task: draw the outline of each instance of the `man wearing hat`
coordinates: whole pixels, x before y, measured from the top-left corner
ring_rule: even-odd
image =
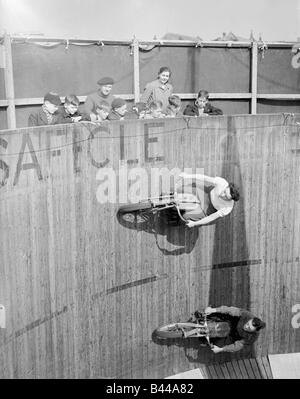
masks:
[[[98,83],[99,87],[98,91],[88,95],[84,104],[84,112],[88,115],[95,112],[95,109],[104,101],[108,102],[110,105],[115,97],[111,94],[112,87],[114,83],[113,79],[109,77],[105,77],[98,80]]]
[[[112,102],[111,107],[112,109],[107,119],[110,120],[123,120],[125,115],[127,111],[127,105],[126,101],[121,98],[115,98]]]
[[[57,115],[57,111],[61,102],[60,98],[58,94],[53,92],[47,92],[44,97],[44,102],[41,108],[36,112],[30,114],[28,121],[28,126],[37,126],[50,125],[58,123]]]

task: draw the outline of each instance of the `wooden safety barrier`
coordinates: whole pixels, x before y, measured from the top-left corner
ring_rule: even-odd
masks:
[[[160,61],[162,65],[168,64],[173,71],[178,68],[174,78],[174,89],[183,101],[195,99],[200,88],[210,90],[210,100],[226,100],[219,105],[225,113],[248,113],[278,112],[278,106],[283,107],[280,111],[294,111],[300,98],[299,89],[299,43],[291,42],[268,42],[252,40],[246,41],[208,41],[160,40],[140,41],[135,37],[131,40],[93,40],[37,37],[16,37],[6,34],[0,38],[0,66],[4,71],[2,84],[6,91],[0,94],[0,128],[13,128],[26,126],[28,117],[36,105],[42,105],[44,95],[49,89],[59,92],[63,99],[67,94],[75,92],[83,103],[91,90],[97,90],[93,86],[98,79],[98,66],[101,62],[103,73],[113,75],[123,82],[112,94],[130,101],[138,102],[146,82],[155,78],[157,64],[150,74],[148,69],[150,61],[145,54],[153,50],[153,54],[160,58],[154,49],[159,49],[159,53],[169,52]],[[102,58],[98,58],[103,51],[117,49],[118,56],[110,52]],[[70,69],[76,74],[76,81],[71,80]],[[264,107],[272,100],[272,109]],[[81,45],[80,56],[76,51]],[[56,52],[58,46],[63,52]],[[120,70],[113,70],[116,64]],[[95,48],[96,52],[86,53]],[[228,106],[231,99],[234,105]],[[33,48],[41,51],[36,53]]]

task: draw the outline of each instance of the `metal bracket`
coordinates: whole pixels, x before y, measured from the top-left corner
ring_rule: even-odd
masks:
[[[5,308],[4,306],[0,304],[0,328],[6,328],[5,312]]]

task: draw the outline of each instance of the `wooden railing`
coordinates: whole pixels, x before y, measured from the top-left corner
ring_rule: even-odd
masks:
[[[249,66],[251,74],[251,86],[249,92],[237,93],[217,93],[211,92],[210,99],[247,100],[251,101],[251,114],[257,114],[257,100],[300,100],[300,94],[268,94],[258,93],[257,82],[257,66],[258,52],[261,44],[265,45],[269,48],[293,48],[295,42],[264,42],[250,41],[244,42],[224,41],[203,41],[197,42],[182,40],[162,40],[140,41],[135,38],[130,41],[112,41],[86,40],[72,39],[68,40],[59,38],[28,38],[12,37],[6,34],[3,39],[3,45],[0,45],[0,51],[2,51],[2,55],[5,73],[5,87],[6,99],[0,101],[0,108],[6,108],[8,128],[13,130],[16,126],[16,107],[22,106],[39,105],[43,103],[43,98],[15,98],[12,53],[11,43],[20,41],[30,43],[64,43],[68,46],[73,43],[76,44],[92,44],[122,46],[130,46],[132,50],[133,60],[133,65],[134,87],[133,93],[117,95],[127,100],[139,101],[140,95],[139,51],[140,46],[146,45],[161,46],[188,47],[244,48],[249,48],[251,51],[251,66]],[[176,93],[184,100],[192,99],[196,98],[196,93]],[[81,102],[85,101],[86,96],[79,96]]]

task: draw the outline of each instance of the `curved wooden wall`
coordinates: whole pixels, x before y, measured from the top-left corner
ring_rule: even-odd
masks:
[[[0,378],[139,378],[164,377],[206,364],[270,353],[300,352],[300,332],[291,321],[300,310],[299,280],[300,275],[299,260],[300,225],[299,188],[300,132],[296,117],[281,115],[258,115],[115,122],[97,129],[92,123],[1,131],[0,136],[0,302],[6,309],[6,328],[0,328]],[[147,221],[138,219],[119,220],[116,215],[119,204],[100,204],[95,194],[101,182],[96,175],[107,166],[116,171],[126,164],[129,170],[138,165],[149,172],[152,167],[204,168],[205,174],[222,176],[240,186],[242,197],[231,215],[217,224],[195,230],[167,226],[161,216]],[[268,324],[252,351],[233,355],[214,355],[193,340],[164,344],[155,341],[152,334],[157,326],[170,321],[183,320],[196,309],[209,305],[223,304],[246,307],[265,320]]]

